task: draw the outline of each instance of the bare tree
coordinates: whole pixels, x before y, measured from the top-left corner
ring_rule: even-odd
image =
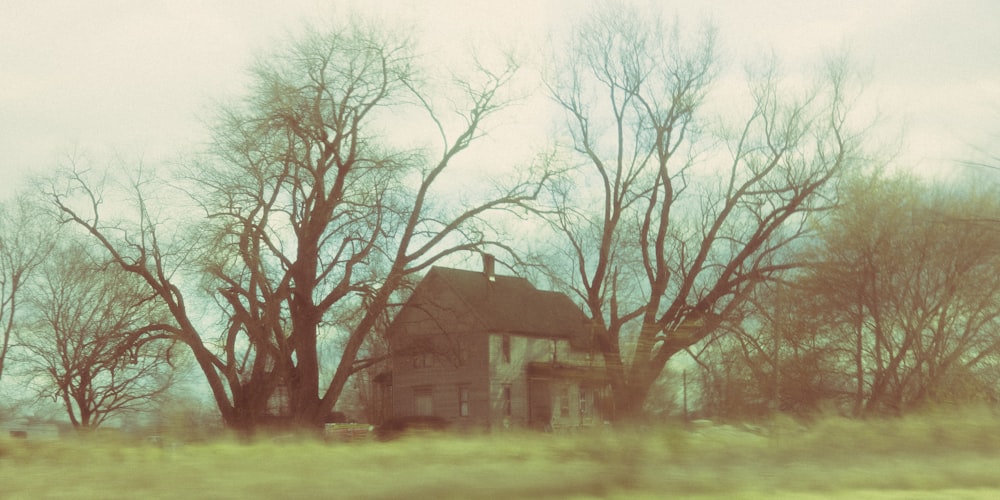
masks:
[[[722,326],[736,335],[717,336],[692,351],[703,370],[703,395],[711,413],[731,417],[744,417],[776,410],[800,414],[826,410],[833,404],[844,413],[862,415],[901,412],[925,404],[995,401],[997,346],[999,330],[997,264],[1000,240],[996,232],[970,221],[991,219],[998,213],[995,190],[986,184],[929,187],[917,178],[876,173],[851,178],[842,189],[842,204],[817,224],[818,236],[802,248],[800,259],[810,264],[784,276],[784,280],[754,290],[748,320]]]
[[[24,299],[24,288],[31,274],[46,257],[51,250],[53,238],[49,237],[47,229],[39,222],[38,211],[26,196],[19,196],[11,202],[0,206],[0,330],[2,334],[0,345],[0,380],[5,372],[5,363],[11,344],[12,335],[17,324],[18,310]]]
[[[482,136],[484,121],[507,105],[502,92],[517,70],[513,63],[496,72],[480,67],[470,79],[454,78],[461,96],[451,100],[453,108],[443,113],[424,87],[411,52],[412,42],[361,21],[322,32],[310,30],[253,68],[253,82],[247,98],[222,108],[210,157],[191,168],[185,176],[196,185],[190,191],[207,216],[187,254],[171,253],[157,230],[162,229],[146,203],[145,186],[137,182],[138,222],[128,228],[102,219],[102,195],[83,175],[72,175],[69,190],[53,190],[54,200],[65,216],[89,230],[122,268],[141,277],[175,316],[177,338],[189,346],[209,382],[225,423],[235,428],[252,429],[279,386],[287,390],[289,413],[295,425],[321,424],[337,402],[350,376],[379,360],[358,358],[366,339],[387,312],[397,291],[439,259],[456,253],[480,251],[490,245],[501,251],[509,247],[490,236],[493,232],[485,217],[493,212],[513,209],[536,197],[544,171],[506,184],[482,200],[464,200],[461,206],[443,201],[451,194],[446,174],[454,159]],[[223,316],[221,336],[208,335],[196,325],[175,272],[182,265],[197,266],[204,289],[213,296]],[[401,119],[426,125],[441,141],[437,154],[395,150],[385,133]],[[323,329],[333,330],[345,340],[332,377],[323,380],[317,343]]]
[[[578,27],[563,64],[549,83],[551,95],[564,112],[571,145],[566,153],[579,168],[554,192],[549,220],[566,242],[565,269],[558,269],[557,276],[574,276],[568,284],[586,306],[611,375],[618,412],[624,415],[637,414],[649,388],[671,357],[707,337],[740,308],[754,288],[795,265],[785,259],[786,249],[807,232],[806,214],[828,209],[834,203],[832,189],[840,173],[854,161],[856,137],[847,134],[848,74],[842,61],[830,63],[817,86],[803,90],[780,82],[773,67],[749,75],[750,108],[744,119],[721,134],[711,134],[710,119],[699,116],[715,75],[715,35],[710,28],[689,39],[675,26],[666,26],[644,11],[619,6],[596,12]],[[623,353],[621,339],[631,331],[637,332],[634,353]]]
[[[76,244],[60,248],[41,266],[30,302],[33,320],[18,332],[19,343],[28,354],[19,363],[21,373],[28,376],[41,393],[61,403],[74,426],[83,429],[96,428],[112,416],[150,408],[152,400],[169,387],[173,377],[170,349],[173,344],[162,330],[167,312],[138,278],[118,268],[99,266],[83,246]]]
[[[816,251],[818,263],[799,281],[815,296],[821,298],[825,308],[844,312],[840,321],[830,322],[846,333],[853,370],[854,414],[897,412],[927,402],[989,397],[989,393],[969,394],[967,384],[988,388],[989,384],[973,383],[977,372],[996,362],[1000,347],[1000,282],[997,272],[1000,252],[1000,232],[985,230],[971,230],[968,224],[955,222],[979,218],[996,218],[1000,212],[995,191],[981,186],[959,189],[930,189],[914,178],[874,175],[853,182],[845,203],[822,227],[822,240]]]

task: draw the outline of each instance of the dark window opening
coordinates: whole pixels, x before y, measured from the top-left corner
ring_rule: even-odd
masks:
[[[414,355],[413,362],[413,368],[424,368],[429,367],[433,365],[433,358],[431,352],[422,352]]]
[[[457,343],[457,363],[458,367],[462,367],[466,366],[468,362],[469,352],[469,348],[466,341],[459,340]]]

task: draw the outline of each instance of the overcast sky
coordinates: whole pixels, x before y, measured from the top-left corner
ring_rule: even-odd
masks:
[[[115,153],[156,162],[198,145],[206,137],[199,119],[213,100],[238,94],[244,81],[243,72],[255,53],[308,19],[329,18],[352,8],[393,16],[397,22],[417,24],[430,49],[446,55],[451,48],[497,40],[529,46],[541,44],[547,33],[559,31],[589,3],[581,1],[462,1],[184,0],[0,0],[0,191],[28,172],[50,170],[67,151],[82,150],[102,158]],[[952,170],[954,159],[970,156],[973,145],[1000,153],[1000,2],[989,0],[921,1],[899,0],[862,1],[736,0],[730,1],[642,2],[692,27],[710,18],[718,28],[725,60],[735,72],[745,60],[775,52],[793,71],[825,52],[848,46],[858,64],[870,69],[869,95],[875,99],[889,127],[906,127],[906,148],[901,163],[925,173]]]

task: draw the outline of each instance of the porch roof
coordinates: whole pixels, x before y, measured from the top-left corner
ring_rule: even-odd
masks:
[[[543,362],[528,362],[526,369],[528,378],[543,379],[570,380],[577,380],[593,382],[600,382],[604,383],[608,382],[608,378],[606,370],[602,367],[583,365]]]

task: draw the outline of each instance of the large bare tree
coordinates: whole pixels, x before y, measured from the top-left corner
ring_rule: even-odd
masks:
[[[417,70],[411,40],[357,19],[325,31],[309,30],[255,65],[246,98],[223,106],[214,127],[215,141],[210,154],[185,172],[193,199],[206,214],[197,232],[176,251],[163,233],[165,212],[150,209],[150,186],[135,182],[138,209],[132,225],[103,218],[102,193],[80,172],[70,174],[69,184],[51,192],[64,217],[81,225],[106,248],[115,264],[142,277],[176,318],[175,337],[188,345],[207,379],[226,424],[246,430],[256,425],[279,386],[287,394],[290,416],[298,426],[321,424],[338,400],[350,375],[378,360],[358,358],[365,340],[392,304],[394,294],[414,276],[447,255],[508,247],[495,238],[486,217],[493,212],[513,209],[536,196],[545,173],[537,171],[504,183],[497,181],[487,196],[475,197],[483,189],[458,189],[457,179],[446,175],[457,157],[483,134],[484,121],[507,105],[503,90],[518,69],[511,63],[494,72],[480,66],[468,77],[453,77],[454,87],[433,89],[449,97],[444,111],[425,83],[429,78]],[[201,272],[200,285],[214,298],[223,317],[218,336],[196,322],[187,298],[195,295],[176,274],[180,268]],[[389,139],[398,130],[412,135],[414,128],[439,139],[437,151],[398,149]],[[324,333],[340,336],[342,348],[331,378],[323,379],[318,344]]]
[[[773,64],[748,74],[749,106],[728,105],[720,127],[703,107],[718,72],[714,31],[708,28],[690,36],[637,9],[621,6],[595,11],[580,24],[548,84],[551,95],[564,113],[568,144],[564,155],[577,167],[571,179],[557,185],[548,219],[567,244],[557,276],[573,276],[567,284],[585,305],[610,372],[618,411],[624,416],[637,414],[650,388],[670,358],[707,337],[743,305],[753,288],[795,265],[785,259],[786,249],[807,232],[806,215],[833,206],[833,184],[855,158],[856,138],[847,132],[848,74],[843,62],[829,63],[814,86],[783,84]],[[623,352],[623,337],[635,336],[634,351]]]

